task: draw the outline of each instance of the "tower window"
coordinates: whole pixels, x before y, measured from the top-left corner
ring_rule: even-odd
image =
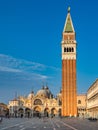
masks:
[[[69,48],[69,52],[71,52],[71,48]]]
[[[74,52],[74,48],[73,47],[71,48],[72,52]]]
[[[66,48],[65,46],[64,51],[65,52],[74,52],[74,48],[72,47],[67,48],[69,47]]]
[[[67,52],[67,50],[68,49],[64,48],[64,52]]]

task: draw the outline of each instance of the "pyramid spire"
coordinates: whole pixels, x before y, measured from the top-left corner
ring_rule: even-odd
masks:
[[[74,29],[71,17],[70,12],[70,7],[68,7],[68,12],[65,24],[63,32],[72,33],[70,32],[75,32]]]

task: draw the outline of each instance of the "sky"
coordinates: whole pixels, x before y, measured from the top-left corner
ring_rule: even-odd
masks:
[[[70,5],[71,9],[71,15],[74,27],[76,33],[77,49],[77,93],[86,93],[88,89],[98,77],[98,17],[98,1],[96,0],[85,1],[85,0],[80,1],[78,0],[2,0],[0,3],[0,102],[8,103],[8,101],[13,99],[17,92],[17,96],[21,95],[25,96],[29,94],[32,90],[36,93],[43,85],[48,85],[51,91],[55,95],[60,92],[61,86],[61,79],[62,79],[61,75],[62,71],[61,50],[61,45],[63,28],[64,26],[67,13],[67,9]]]

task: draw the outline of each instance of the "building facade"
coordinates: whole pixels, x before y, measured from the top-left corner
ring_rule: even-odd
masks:
[[[41,91],[40,89],[35,95],[34,92],[31,92],[27,97],[21,96],[20,96],[16,99],[9,101],[9,103],[8,108],[9,106],[9,112],[10,116],[17,117],[39,117],[41,115],[49,117],[50,116],[60,116],[61,114],[61,92],[58,94],[56,98],[54,98],[48,87],[42,87]]]
[[[77,116],[82,117],[86,117],[87,115],[86,109],[87,107],[87,98],[86,94],[78,94],[77,97]]]
[[[76,42],[75,33],[71,17],[70,12],[70,8],[68,8],[68,12],[64,28],[63,32],[62,45],[62,116],[76,116],[77,114],[77,100],[76,79]]]
[[[9,112],[7,105],[3,103],[0,103],[0,116],[7,116]]]
[[[94,118],[98,118],[98,78],[90,87],[87,92],[87,112],[88,116]]]

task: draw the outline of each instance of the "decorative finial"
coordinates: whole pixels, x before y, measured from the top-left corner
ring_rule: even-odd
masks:
[[[70,7],[68,7],[68,13],[70,13]]]

